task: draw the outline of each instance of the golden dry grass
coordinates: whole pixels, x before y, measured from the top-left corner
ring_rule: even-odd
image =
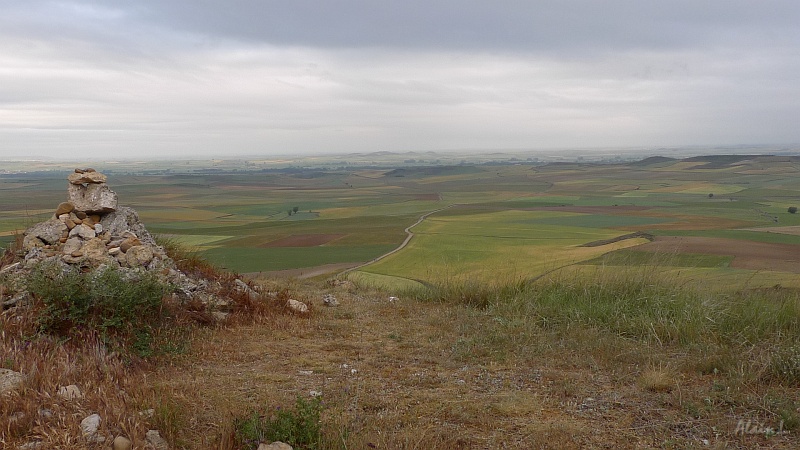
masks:
[[[184,356],[160,360],[151,365],[133,364],[105,351],[96,342],[62,343],[41,339],[32,343],[12,337],[30,334],[33,319],[11,321],[4,315],[1,355],[12,355],[12,368],[31,375],[22,390],[0,399],[1,418],[23,412],[23,420],[0,427],[0,447],[9,448],[39,439],[51,448],[93,448],[82,440],[77,423],[93,411],[104,417],[101,432],[110,438],[123,433],[134,441],[134,448],[143,448],[146,429],[156,428],[178,449],[233,449],[234,419],[255,410],[292,407],[298,395],[307,399],[312,391],[321,392],[325,407],[322,417],[326,448],[439,449],[500,448],[683,448],[697,446],[712,448],[797,448],[799,438],[791,433],[774,436],[735,434],[738,419],[745,417],[776,428],[781,418],[777,405],[798,391],[725,369],[729,364],[715,355],[687,357],[686,350],[633,341],[592,327],[536,328],[526,335],[486,309],[402,298],[390,303],[388,293],[354,286],[292,281],[262,281],[268,290],[312,304],[310,315],[296,315],[276,308],[255,317],[244,307],[225,328],[195,329],[190,352]],[[86,398],[69,402],[55,395],[59,386],[75,383],[80,386]],[[334,309],[322,306],[322,295],[331,293],[342,303]],[[55,412],[52,420],[42,420],[37,411],[44,408]],[[138,414],[153,408],[153,417]],[[766,357],[754,349],[752,358]]]

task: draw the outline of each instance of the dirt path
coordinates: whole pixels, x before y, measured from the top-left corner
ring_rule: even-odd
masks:
[[[354,271],[379,261],[387,257],[404,249],[414,236],[414,233],[410,230],[424,221],[428,217],[431,215],[458,205],[459,204],[452,204],[447,206],[427,213],[419,217],[419,219],[413,224],[405,228],[405,232],[407,235],[405,239],[398,247],[393,250],[371,260],[367,262],[340,272],[337,276],[341,276],[349,272]]]

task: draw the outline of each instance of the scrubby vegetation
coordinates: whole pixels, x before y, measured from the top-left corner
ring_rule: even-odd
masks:
[[[113,350],[130,351],[139,356],[151,356],[158,351],[154,339],[166,325],[175,325],[169,318],[169,313],[163,297],[170,291],[170,287],[158,280],[155,274],[144,271],[124,273],[118,269],[108,267],[96,272],[82,273],[76,267],[43,263],[33,269],[25,283],[28,290],[42,305],[37,318],[39,331],[63,338],[83,338],[91,334],[97,334],[102,342]]]

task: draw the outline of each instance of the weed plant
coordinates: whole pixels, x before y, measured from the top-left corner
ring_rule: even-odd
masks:
[[[321,444],[322,438],[320,416],[322,409],[322,403],[319,397],[306,400],[298,396],[294,410],[288,410],[278,409],[274,411],[255,411],[242,418],[235,420],[234,425],[235,440],[238,449],[256,450],[260,443],[268,443],[279,441],[286,443],[297,449],[317,449]]]
[[[66,338],[92,333],[98,334],[103,342],[114,347],[128,348],[140,356],[150,356],[153,352],[153,336],[164,322],[165,316],[162,300],[170,288],[158,280],[154,274],[146,272],[123,272],[117,268],[108,267],[97,272],[83,273],[76,268],[50,263],[41,263],[31,272],[26,282],[29,292],[40,301],[43,307],[38,317],[40,332]]]

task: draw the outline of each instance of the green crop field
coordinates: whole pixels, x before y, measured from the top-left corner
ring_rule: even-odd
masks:
[[[402,165],[396,156],[370,158],[368,167],[357,167],[336,159],[326,166],[265,171],[263,161],[214,161],[210,168],[196,162],[142,163],[147,170],[134,166],[95,167],[109,175],[109,186],[118,194],[121,205],[134,207],[149,230],[181,243],[216,263],[239,272],[267,272],[325,265],[366,263],[398,247],[406,238],[405,230],[425,214],[433,213],[412,229],[414,236],[404,249],[348,274],[363,283],[403,286],[453,279],[495,281],[530,279],[564,270],[588,271],[651,263],[654,252],[632,250],[648,242],[644,237],[614,241],[618,237],[637,231],[657,239],[678,238],[704,239],[723,238],[742,244],[726,255],[724,247],[706,255],[685,247],[671,253],[665,267],[688,279],[715,280],[719,283],[745,279],[755,285],[796,285],[797,273],[789,256],[743,254],[738,248],[763,244],[789,246],[800,244],[800,215],[786,210],[800,203],[800,159],[793,157],[740,157],[728,155],[681,160],[657,159],[615,164],[577,163],[539,164],[530,161],[501,164]],[[54,165],[43,171],[0,175],[0,243],[6,246],[16,232],[49,217],[57,204],[66,199],[66,168]]]

